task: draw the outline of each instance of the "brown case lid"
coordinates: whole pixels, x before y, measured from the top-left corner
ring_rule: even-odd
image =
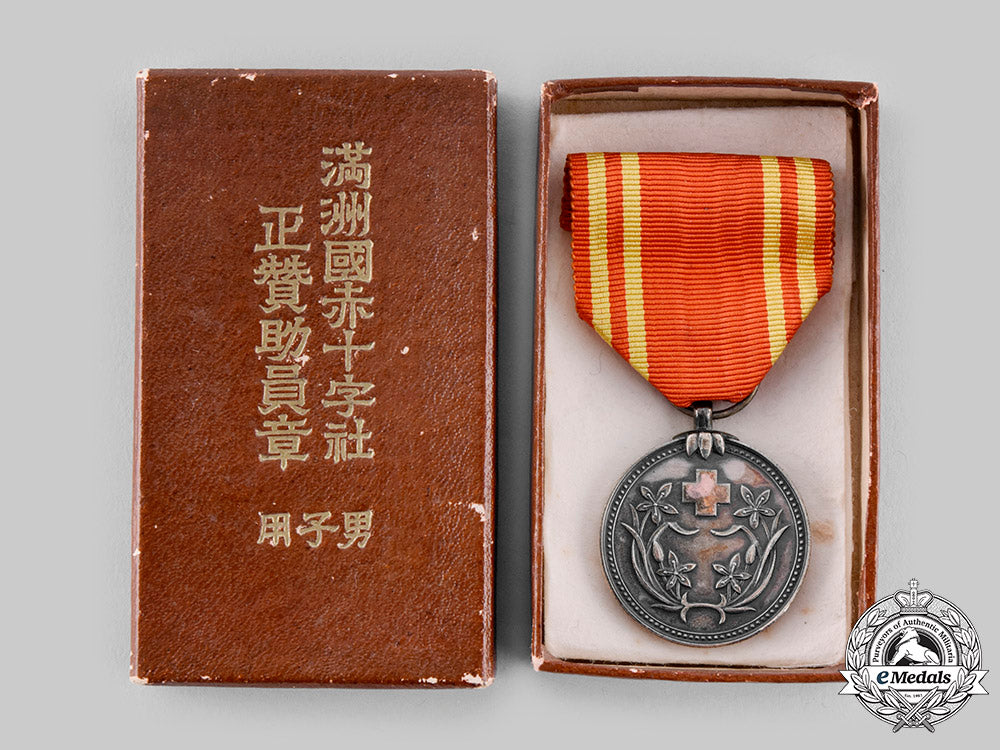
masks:
[[[493,676],[495,185],[495,80],[486,72],[228,71],[153,71],[139,75],[137,332],[132,677],[141,682],[479,686]]]

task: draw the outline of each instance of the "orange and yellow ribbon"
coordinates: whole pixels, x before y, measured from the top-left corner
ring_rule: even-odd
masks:
[[[561,225],[570,232],[577,313],[673,403],[681,407],[702,400],[740,401],[754,390],[832,281],[834,234],[834,189],[830,165],[824,160],[792,157],[671,153],[581,153],[568,155]]]

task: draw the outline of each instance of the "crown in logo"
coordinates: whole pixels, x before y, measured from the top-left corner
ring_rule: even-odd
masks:
[[[895,601],[901,606],[900,610],[901,614],[926,614],[928,606],[935,596],[930,591],[918,591],[919,582],[915,579],[909,580],[909,591],[901,590],[896,592],[894,596]]]

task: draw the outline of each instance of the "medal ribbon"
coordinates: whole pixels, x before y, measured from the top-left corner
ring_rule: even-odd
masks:
[[[792,157],[670,153],[578,153],[567,156],[561,226],[570,232],[577,314],[676,406],[707,400],[739,401],[753,392],[832,281],[834,237],[834,189],[830,165],[824,160]]]

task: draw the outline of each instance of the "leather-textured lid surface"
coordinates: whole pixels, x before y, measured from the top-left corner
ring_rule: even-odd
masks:
[[[493,673],[494,310],[495,304],[495,81],[485,72],[233,71],[145,71],[139,75],[138,248],[132,677],[141,682],[474,686],[489,684]]]

